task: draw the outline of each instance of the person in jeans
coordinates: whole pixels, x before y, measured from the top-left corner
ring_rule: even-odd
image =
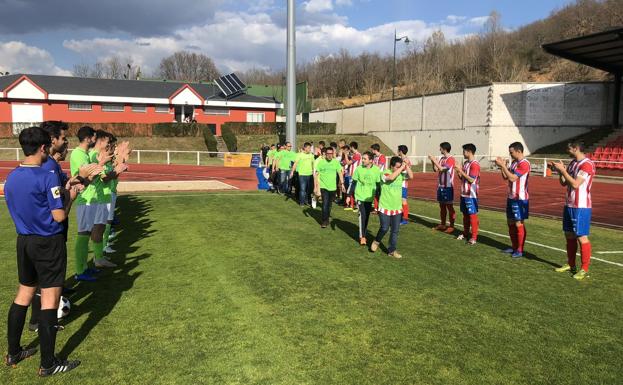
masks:
[[[367,245],[366,235],[369,219],[372,209],[373,202],[376,195],[377,185],[380,179],[381,171],[373,162],[374,156],[372,152],[365,152],[361,158],[362,165],[358,166],[354,171],[352,178],[352,183],[354,187],[350,187],[354,192],[354,197],[357,203],[359,214],[359,237],[360,245]]]
[[[311,150],[311,143],[307,142],[303,144],[303,151],[297,154],[289,176],[291,179],[296,171],[298,174],[298,187],[299,205],[303,206],[308,203],[309,195],[312,179],[314,156]]]
[[[296,153],[292,151],[292,144],[289,142],[287,142],[282,150],[277,153],[275,157],[275,161],[279,170],[279,186],[279,191],[284,194],[290,194],[290,171],[292,163],[296,155]]]
[[[321,227],[326,228],[329,223],[332,203],[335,199],[338,186],[337,180],[339,179],[339,187],[342,192],[345,192],[342,170],[342,165],[334,158],[335,154],[335,149],[331,147],[326,149],[325,158],[318,158],[314,175],[315,189],[316,195],[321,195],[322,199],[322,216]]]
[[[405,178],[412,179],[413,175],[411,168],[398,156],[395,156],[390,159],[389,169],[384,171],[380,177],[381,183],[381,193],[378,210],[380,222],[380,228],[375,239],[371,246],[371,251],[376,251],[380,243],[387,232],[391,228],[390,238],[388,250],[388,255],[398,259],[403,257],[396,251],[398,234],[402,217],[402,183]]]

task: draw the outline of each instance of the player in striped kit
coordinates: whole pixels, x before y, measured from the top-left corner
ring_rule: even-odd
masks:
[[[384,171],[387,165],[387,160],[385,156],[380,151],[380,144],[376,143],[371,145],[370,149],[374,156],[373,164],[377,166],[381,171]],[[376,214],[378,213],[378,205],[379,207],[378,195],[374,200],[374,209],[373,213]],[[377,190],[377,195],[380,190],[381,189]]]
[[[550,167],[559,172],[561,185],[567,187],[566,200],[563,215],[563,230],[566,236],[568,264],[556,269],[557,273],[570,271],[575,279],[582,280],[588,276],[591,254],[591,244],[588,238],[592,211],[591,190],[594,177],[596,172],[594,163],[585,156],[583,142],[570,142],[566,148],[572,160],[566,169],[562,161],[550,162]],[[576,255],[579,243],[581,259],[581,270],[576,269]]]
[[[358,143],[353,140],[350,144],[350,156],[348,162],[348,168],[349,184],[347,190],[345,202],[345,210],[357,210],[356,201],[354,195],[356,186],[353,182],[353,177],[356,169],[361,165],[362,157],[361,153],[358,150]]]
[[[398,155],[402,160],[403,164],[405,164],[405,171],[403,171],[402,194],[402,216],[401,225],[405,225],[409,223],[408,191],[408,181],[406,168],[411,169],[412,165],[407,155],[408,153],[408,147],[405,145],[398,145]]]
[[[525,221],[529,216],[529,203],[528,180],[531,168],[530,162],[525,158],[523,153],[524,149],[523,145],[517,141],[509,145],[509,153],[512,160],[509,168],[506,160],[500,157],[496,158],[495,163],[500,168],[503,179],[507,181],[509,187],[508,192],[506,213],[510,239],[513,247],[502,250],[504,252],[510,254],[514,258],[522,258],[527,234],[525,226]]]
[[[447,141],[440,143],[440,151],[442,156],[438,159],[431,155],[429,157],[435,171],[438,172],[438,181],[437,198],[440,208],[440,217],[441,223],[433,229],[451,234],[454,230],[454,226],[456,217],[456,213],[453,205],[454,191],[453,187],[454,177],[454,168],[456,164],[455,158],[450,154],[451,146]],[[446,217],[449,216],[449,226],[446,228]]]
[[[479,226],[478,211],[478,193],[480,178],[480,164],[475,158],[476,146],[471,143],[462,146],[465,160],[462,167],[455,164],[455,171],[458,175],[462,183],[461,194],[460,208],[463,215],[463,223],[464,229],[462,234],[457,237],[458,240],[462,240],[467,239],[471,228],[471,237],[468,241],[469,246],[476,244]]]

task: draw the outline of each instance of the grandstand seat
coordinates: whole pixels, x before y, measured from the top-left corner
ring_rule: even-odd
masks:
[[[619,155],[617,154],[621,154],[623,152],[623,148],[622,148],[617,145],[613,149],[613,153]]]
[[[596,148],[595,152],[596,154],[600,154],[603,153],[603,148],[604,147],[600,146]]]
[[[611,154],[612,152],[612,147],[608,146],[607,145],[604,149],[604,153],[607,154]]]

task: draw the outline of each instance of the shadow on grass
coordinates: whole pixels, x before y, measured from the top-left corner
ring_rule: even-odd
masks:
[[[68,323],[88,313],[88,317],[79,328],[69,339],[58,355],[62,357],[67,357],[82,343],[103,318],[110,314],[124,293],[132,288],[136,279],[143,273],[134,271],[139,266],[140,261],[152,256],[145,253],[128,257],[139,249],[137,242],[152,235],[155,231],[150,229],[153,222],[148,215],[152,210],[150,204],[140,199],[129,196],[120,196],[118,202],[118,212],[123,224],[117,227],[115,242],[116,251],[112,260],[119,265],[116,268],[102,271],[98,276],[98,281],[91,283],[80,282],[76,289],[76,293],[70,298],[74,304],[83,298],[87,298],[78,306],[74,306],[69,316],[64,323]]]
[[[510,245],[505,242],[501,242],[493,238],[479,234],[478,237],[478,242],[496,249],[501,250],[508,248]],[[524,252],[524,258],[533,261],[545,264],[554,267],[559,267],[560,265],[556,263],[543,259],[529,252]],[[430,229],[438,224],[427,220],[419,216],[415,215],[418,220],[418,224]],[[453,233],[449,235],[455,238],[463,232],[455,229]],[[507,259],[511,257],[500,252],[501,257],[507,256]]]

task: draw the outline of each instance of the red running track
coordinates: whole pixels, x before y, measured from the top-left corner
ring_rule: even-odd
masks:
[[[254,168],[238,168],[203,166],[136,164],[131,164],[129,171],[122,176],[122,181],[161,181],[184,180],[218,180],[236,187],[241,190],[251,191],[256,189],[257,183]],[[604,181],[594,181],[592,195],[593,201],[593,223],[611,227],[623,228],[623,206],[620,201],[623,196],[623,184]],[[530,214],[546,216],[561,217],[565,190],[559,184],[557,179],[534,176],[530,178]],[[507,186],[498,173],[483,173],[481,178],[479,206],[498,210],[505,210]],[[437,175],[433,173],[416,173],[414,181],[410,182],[409,193],[410,197],[436,201]],[[16,166],[18,162],[0,162],[0,181],[5,181],[7,173]],[[455,200],[458,204],[459,191],[455,187]],[[67,164],[63,162],[63,168],[68,168]]]

